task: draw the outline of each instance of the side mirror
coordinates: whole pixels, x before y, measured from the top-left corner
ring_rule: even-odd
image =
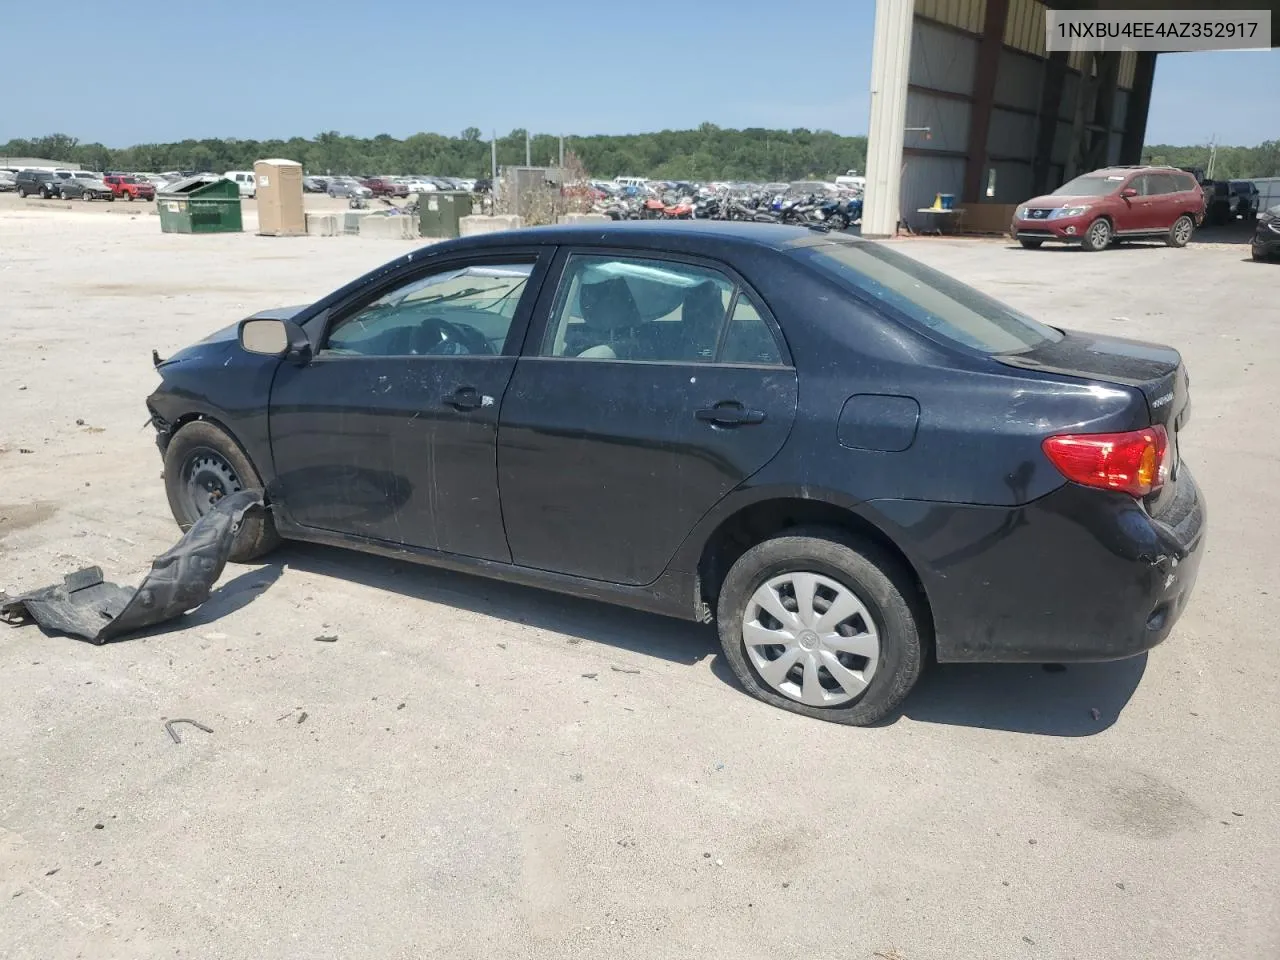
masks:
[[[1120,193],[1121,198],[1128,199],[1138,196],[1138,192],[1135,188],[1127,187],[1122,189]]]
[[[297,324],[287,320],[250,318],[242,321],[239,326],[238,335],[240,346],[248,353],[289,359],[304,364],[311,358],[311,343],[304,330]]]

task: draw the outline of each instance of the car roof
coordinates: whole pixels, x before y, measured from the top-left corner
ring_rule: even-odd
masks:
[[[822,236],[822,232],[807,228],[767,223],[705,220],[655,221],[614,221],[604,224],[573,224],[532,227],[473,236],[457,242],[460,247],[508,246],[525,244],[606,246],[613,245],[658,250],[689,248],[691,240],[782,250],[803,239]]]

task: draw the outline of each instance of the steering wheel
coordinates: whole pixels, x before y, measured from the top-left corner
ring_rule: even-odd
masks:
[[[412,332],[412,353],[416,355],[493,355],[494,351],[487,339],[477,330],[469,326],[451,323],[439,317],[429,316],[422,319]]]

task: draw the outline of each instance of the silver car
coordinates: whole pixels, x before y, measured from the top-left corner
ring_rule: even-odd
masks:
[[[327,186],[327,193],[330,198],[347,197],[369,198],[373,196],[372,190],[351,177],[336,177],[329,180]]]

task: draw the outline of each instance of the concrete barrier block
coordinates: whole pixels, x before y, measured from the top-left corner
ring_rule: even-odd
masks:
[[[358,235],[361,221],[370,215],[370,211],[349,210],[342,213],[342,217],[343,233],[347,235]]]
[[[343,231],[339,222],[339,215],[332,213],[306,213],[306,231],[307,235],[327,237],[340,235]]]
[[[359,236],[364,237],[373,237],[387,239],[415,239],[418,235],[418,226],[416,218],[410,216],[400,215],[381,216],[375,215],[365,217],[359,221]]]
[[[459,230],[462,237],[522,228],[524,224],[522,217],[511,215],[486,216],[482,215],[472,215],[459,218]]]
[[[611,222],[611,218],[603,214],[593,213],[567,213],[559,217],[559,223],[567,225],[575,225],[606,224]]]

